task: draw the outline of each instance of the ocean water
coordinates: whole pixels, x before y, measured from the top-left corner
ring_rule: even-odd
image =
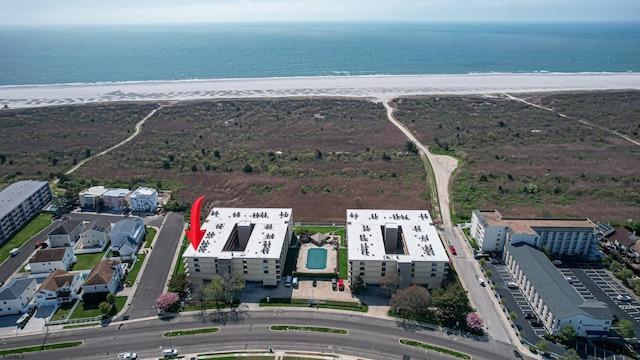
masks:
[[[221,24],[154,26],[46,27],[35,28],[13,27],[0,27],[0,85],[24,85],[230,78],[262,78],[267,77],[429,74],[507,73],[555,72],[568,73],[595,72],[640,72],[640,23],[508,24],[444,24],[388,23],[307,23],[303,24]]]

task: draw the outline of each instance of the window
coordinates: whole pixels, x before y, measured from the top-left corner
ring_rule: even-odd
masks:
[[[384,267],[386,266],[386,262],[382,262],[381,266]]]
[[[197,268],[196,267],[195,272],[200,272],[200,270],[201,269]]]
[[[385,271],[381,272],[381,276],[383,277],[387,274],[384,272]]]
[[[268,263],[268,261],[269,260],[265,259],[263,260],[263,264],[266,263]]]
[[[436,275],[436,273],[431,273],[431,277],[435,277]]]
[[[362,265],[360,268],[361,271],[364,271],[365,269],[364,265],[363,267]]]
[[[198,262],[200,260],[198,258],[194,258],[193,260],[194,262]]]
[[[266,268],[264,271],[265,274],[268,274],[269,272],[268,268],[267,270]]]

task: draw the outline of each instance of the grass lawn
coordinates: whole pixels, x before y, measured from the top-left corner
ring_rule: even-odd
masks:
[[[137,278],[139,272],[146,257],[146,254],[136,254],[137,260],[132,270],[129,271],[126,277],[126,280],[130,285],[134,283]]]
[[[51,320],[55,321],[67,319],[74,304],[75,304],[75,300],[74,302],[62,304],[57,310],[56,312],[53,316]]]
[[[76,255],[78,261],[74,264],[73,269],[74,271],[81,270],[88,270],[92,269],[94,265],[101,261],[104,254],[103,251],[99,253],[89,254],[80,254]]]
[[[173,271],[173,274],[178,274],[187,272],[184,266],[184,261],[182,260],[182,256],[185,251],[190,243],[190,240],[185,236],[184,235],[180,251],[180,252]]]
[[[0,264],[11,255],[9,253],[12,248],[18,248],[42,230],[51,224],[52,215],[46,214],[39,214],[0,248]]]
[[[148,248],[150,247],[152,242],[155,237],[156,233],[156,229],[152,228],[146,228],[147,233],[145,236],[145,241],[144,248]]]
[[[184,336],[202,334],[210,333],[214,333],[219,331],[219,328],[215,327],[216,328],[203,328],[197,329],[181,330],[166,332],[162,335],[166,337]]]
[[[342,248],[338,250],[339,274],[340,278],[345,279],[347,278],[348,274],[348,249],[344,248]]]
[[[0,355],[6,358],[24,358],[23,353],[44,351],[45,350],[58,349],[65,348],[74,347],[82,345],[83,341],[77,341],[73,342],[59,343],[41,345],[3,350],[0,350]]]
[[[96,302],[89,303],[81,302],[71,316],[72,319],[90,318],[100,316],[102,316],[98,307],[100,303]],[[116,304],[116,309],[113,309],[109,315],[112,316],[118,313],[124,306],[126,304],[127,298],[126,296],[117,297]]]

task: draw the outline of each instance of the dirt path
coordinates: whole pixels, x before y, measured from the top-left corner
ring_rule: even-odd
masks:
[[[616,131],[600,125],[595,124],[583,119],[576,119],[577,121],[590,127],[598,129],[609,133],[619,137],[632,143],[636,145],[640,146],[640,142],[634,140],[625,135],[620,133]],[[542,106],[525,100],[505,93],[504,96],[509,99],[516,101],[541,109],[555,113],[564,118],[575,119],[574,117],[568,116],[553,109]]]
[[[84,159],[67,171],[64,175],[68,175],[75,171],[87,162],[93,159],[103,155],[127,143],[140,134],[142,126],[146,120],[153,116],[157,111],[168,105],[160,105],[159,107],[154,109],[135,125],[135,130],[133,134],[127,138],[113,146],[97,154]]]
[[[405,134],[408,139],[416,145],[420,152],[421,157],[423,160],[426,172],[430,174],[429,167],[431,167],[435,176],[438,204],[434,204],[440,214],[444,227],[451,227],[452,225],[450,210],[449,183],[452,175],[458,165],[458,160],[452,157],[444,155],[436,155],[429,152],[428,147],[419,142],[417,138],[412,134],[410,130],[397,120],[393,115],[394,108],[391,107],[389,99],[383,102],[387,112],[388,119]]]

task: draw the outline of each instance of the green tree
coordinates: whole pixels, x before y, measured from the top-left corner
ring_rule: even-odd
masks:
[[[633,323],[629,320],[623,319],[618,322],[618,329],[622,337],[627,338],[631,338],[635,336],[635,331],[633,327]]]
[[[416,145],[411,141],[407,141],[405,146],[406,146],[407,151],[411,153],[416,154],[418,153],[418,149]]]
[[[358,277],[354,279],[354,280],[349,286],[352,293],[364,293],[366,290],[366,285],[362,276],[358,276]]]
[[[609,270],[615,273],[619,271],[623,268],[622,264],[617,261],[613,260],[609,266]]]
[[[113,293],[108,293],[106,297],[106,301],[112,306],[116,306],[117,296]]]
[[[615,276],[619,278],[622,282],[626,284],[628,280],[632,278],[635,274],[634,273],[631,269],[625,267],[625,268],[622,269],[615,273]]]
[[[391,309],[396,312],[404,315],[415,314],[420,317],[424,316],[428,312],[428,308],[431,303],[431,296],[428,289],[422,286],[414,285],[398,291],[391,297],[390,304]]]
[[[565,343],[566,344],[572,343],[576,340],[577,333],[575,329],[571,324],[566,324],[562,329],[559,335],[561,342]]]
[[[581,358],[575,349],[571,348],[571,349],[566,350],[564,354],[560,359],[563,360],[580,360]]]
[[[551,258],[551,255],[550,250],[548,245],[544,245],[542,248],[543,253],[548,257],[546,258]]]
[[[104,301],[100,303],[98,307],[100,312],[101,313],[103,318],[106,318],[111,311],[112,310],[112,306],[109,302],[105,301]]]
[[[484,269],[484,267],[486,264],[486,259],[482,258],[479,261],[479,263],[482,269],[483,267]]]
[[[168,292],[176,292],[181,298],[185,296],[189,287],[189,281],[187,277],[186,273],[178,273],[172,275],[168,283]]]
[[[509,314],[509,316],[510,320],[514,321],[516,320],[518,316],[517,315],[514,311],[511,311]]]
[[[434,290],[431,295],[433,304],[438,307],[438,316],[441,321],[445,323],[451,323],[462,319],[465,315],[473,310],[468,300],[466,291],[461,286],[459,283],[455,283],[447,287],[442,287]]]
[[[543,353],[547,353],[550,351],[550,347],[549,343],[545,340],[542,340],[538,342],[534,345],[538,348],[539,351]]]
[[[485,273],[488,279],[489,278],[492,276],[492,273],[490,269],[487,269],[485,272]]]
[[[383,294],[389,298],[393,296],[398,290],[401,280],[398,274],[394,272],[389,274],[385,276],[380,279],[380,287]]]

